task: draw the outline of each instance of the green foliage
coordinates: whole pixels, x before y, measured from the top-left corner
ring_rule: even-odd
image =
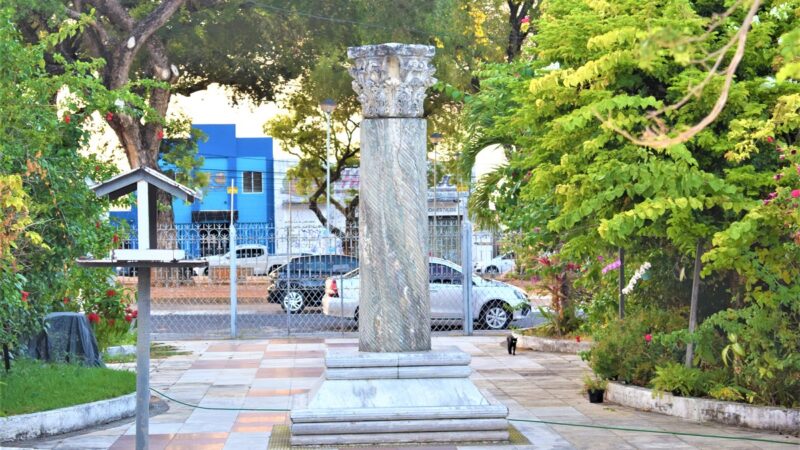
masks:
[[[104,88],[96,72],[102,60],[64,64],[65,71],[57,76],[46,73],[46,54],[57,44],[76,35],[84,21],[70,24],[54,34],[43,34],[38,45],[26,45],[11,21],[13,14],[2,2],[0,6],[0,51],[3,55],[3,63],[0,67],[0,199],[4,213],[0,265],[0,343],[13,349],[22,336],[34,333],[41,327],[44,315],[56,305],[62,305],[68,290],[101,289],[110,271],[96,271],[93,277],[84,277],[85,283],[76,286],[75,258],[86,254],[103,255],[113,246],[113,227],[101,220],[109,202],[97,198],[87,185],[115,174],[116,167],[93,156],[83,156],[77,150],[87,145],[89,136],[80,123],[95,111],[107,111],[117,98],[124,98],[134,105],[146,109],[142,100],[127,90],[111,91]]]
[[[71,364],[47,364],[37,361],[23,359],[16,362],[14,369],[10,373],[0,372],[0,416],[23,414],[49,410],[107,399],[135,392],[135,376],[133,372],[96,367],[87,367]]]
[[[594,375],[584,374],[583,381],[584,391],[588,393],[591,392],[602,391],[607,388],[608,380],[600,378]]]
[[[697,368],[687,368],[685,365],[674,362],[669,362],[662,366],[657,366],[655,370],[656,373],[651,382],[653,389],[653,395],[660,395],[666,392],[682,396],[689,396],[701,394],[705,391],[703,372]]]
[[[660,336],[671,332],[684,326],[685,320],[678,311],[643,310],[627,316],[624,320],[615,320],[607,324],[605,328],[596,331],[593,336],[595,345],[585,356],[595,373],[602,378],[622,381],[639,385],[646,385],[654,375],[656,366],[675,360],[683,349],[677,344],[661,341]],[[649,334],[651,341],[646,340]]]
[[[471,212],[517,232],[516,242],[534,249],[554,251],[583,265],[587,271],[578,283],[598,301],[587,308],[597,347],[607,357],[591,359],[598,374],[647,385],[654,373],[654,363],[680,362],[680,350],[689,340],[697,344],[696,362],[702,371],[725,369],[721,357],[728,333],[735,333],[744,352],[738,374],[730,373],[731,385],[753,394],[757,403],[797,405],[797,344],[800,340],[800,207],[800,162],[797,149],[800,125],[800,85],[793,80],[797,62],[798,1],[765,2],[753,27],[724,110],[712,124],[686,143],[663,149],[639,148],[627,136],[646,135],[650,112],[679,103],[683,106],[666,109],[663,125],[681,131],[706,116],[722,91],[721,77],[712,76],[702,92],[681,100],[708,75],[702,61],[724,46],[738,29],[746,4],[739,4],[730,16],[721,15],[731,4],[721,1],[660,0],[653,2],[626,0],[611,2],[552,0],[543,3],[528,61],[487,67],[479,76],[482,90],[466,102],[467,151],[472,155],[489,145],[501,145],[509,162],[487,178],[471,201]],[[675,307],[688,304],[687,278],[698,240],[711,244],[702,256],[701,317],[709,316],[693,335],[674,333],[643,347],[623,333],[622,325],[613,321],[614,281],[589,262],[598,256],[608,257],[619,246],[629,255],[626,276],[644,261],[652,262],[652,280],[637,286],[627,300],[633,309],[652,303]],[[668,332],[687,326],[684,322],[664,330]],[[718,395],[734,395],[719,388]],[[650,353],[668,342],[661,352]]]

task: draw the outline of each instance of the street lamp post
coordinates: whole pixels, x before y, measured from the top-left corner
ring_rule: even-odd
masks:
[[[332,125],[331,119],[332,113],[335,109],[337,105],[333,99],[328,98],[320,102],[320,107],[326,115],[327,121],[326,152],[326,225],[327,237],[330,238],[331,232],[331,228],[330,224],[332,219],[331,212],[331,201],[330,203],[331,193],[330,166],[331,127]]]
[[[430,139],[433,149],[433,156],[434,160],[433,171],[433,224],[433,252],[432,256],[437,256],[436,250],[438,246],[437,239],[437,217],[438,213],[437,208],[437,147],[443,138],[442,133],[431,133]]]

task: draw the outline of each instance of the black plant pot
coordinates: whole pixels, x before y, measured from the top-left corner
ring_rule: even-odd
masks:
[[[588,390],[588,395],[590,403],[603,403],[604,394],[605,390],[590,390],[589,392]]]

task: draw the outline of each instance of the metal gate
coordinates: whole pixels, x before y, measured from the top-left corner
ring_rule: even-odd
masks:
[[[236,223],[232,229],[227,223],[212,224],[180,224],[158,230],[159,247],[183,249],[189,258],[205,258],[210,266],[180,273],[173,269],[154,269],[151,306],[153,335],[158,339],[200,339],[293,336],[354,336],[358,326],[358,252],[359,238],[356,232],[339,237],[330,235],[321,227],[288,227],[276,229],[263,223]],[[472,333],[471,324],[478,330],[498,331],[513,325],[526,326],[530,309],[525,294],[518,288],[473,274],[472,283],[463,284],[461,263],[475,253],[470,224],[459,221],[432,223],[429,246],[431,256],[429,266],[431,302],[432,332],[440,334]],[[119,270],[118,280],[133,290],[136,285],[136,272]],[[123,242],[124,247],[135,248],[136,231],[131,230],[131,239]]]

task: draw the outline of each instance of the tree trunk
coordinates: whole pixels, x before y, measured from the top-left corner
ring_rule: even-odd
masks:
[[[702,263],[701,261],[703,241],[698,239],[696,247],[696,255],[693,274],[689,323],[689,332],[691,335],[695,331],[697,323],[697,317],[698,299],[700,279],[700,274]],[[691,368],[693,364],[694,348],[693,342],[688,342],[685,357],[685,365],[687,368]]]
[[[625,294],[622,292],[626,284],[624,266],[625,268],[624,259],[624,249],[620,247],[618,251],[620,264],[619,271],[619,284],[618,288],[619,292],[619,318],[624,320],[625,312]]]

